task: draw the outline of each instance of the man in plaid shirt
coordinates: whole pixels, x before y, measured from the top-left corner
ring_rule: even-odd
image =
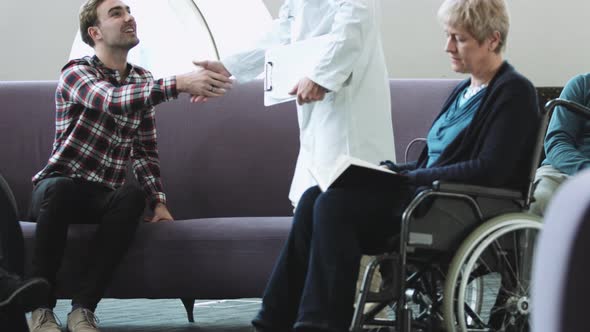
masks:
[[[37,222],[35,246],[33,256],[33,275],[48,279],[54,291],[57,273],[64,252],[68,225],[74,223],[90,223],[99,225],[90,248],[85,271],[80,280],[81,285],[72,298],[72,311],[67,318],[68,330],[72,332],[98,332],[94,311],[104,292],[114,271],[130,244],[147,202],[154,212],[151,222],[168,221],[173,219],[166,205],[166,198],[162,187],[156,137],[154,106],[177,97],[180,92],[205,98],[222,96],[231,85],[229,77],[204,69],[155,81],[149,71],[127,63],[127,54],[139,41],[136,34],[136,24],[128,6],[120,0],[87,0],[80,10],[80,27],[83,41],[94,48],[96,55],[70,61],[63,69],[56,92],[56,133],[51,156],[46,166],[33,177],[34,188],[31,208],[32,216]],[[58,332],[60,328],[52,310],[57,302],[53,291],[44,306],[33,311],[31,326],[33,332]],[[134,172],[141,186],[125,183],[126,165],[132,160]]]

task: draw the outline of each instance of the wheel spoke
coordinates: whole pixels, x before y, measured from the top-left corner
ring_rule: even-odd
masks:
[[[521,233],[517,230],[512,236],[513,241],[513,245],[514,251],[513,249],[516,274],[516,283],[520,285],[521,276],[519,267],[520,267],[518,255],[519,255],[519,248],[517,238],[517,234]]]
[[[465,304],[465,309],[467,314],[470,318],[474,320],[474,323],[479,325],[480,328],[483,328],[488,326],[486,324],[482,319],[477,313],[473,311],[469,305]]]
[[[443,300],[447,331],[497,331],[512,332],[527,331],[528,314],[523,302],[527,300],[530,288],[528,268],[531,245],[541,227],[538,219],[524,214],[513,214],[494,218],[478,228],[464,241],[451,262],[448,274],[450,278],[445,283],[445,296]]]
[[[517,273],[512,265],[508,259],[506,254],[503,254],[509,251],[507,251],[502,249],[502,247],[497,239],[495,242],[494,240],[493,246],[496,246],[497,253],[501,258],[504,262],[509,271],[507,271],[511,274],[515,281],[516,287],[514,288],[520,288],[524,295],[524,290],[519,280]],[[516,251],[516,247],[514,250]]]

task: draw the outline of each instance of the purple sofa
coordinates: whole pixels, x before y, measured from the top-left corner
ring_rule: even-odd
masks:
[[[287,195],[298,149],[298,130],[294,103],[280,104],[270,108],[263,108],[262,82],[257,81],[236,86],[225,98],[198,105],[191,104],[187,97],[157,106],[158,137],[163,181],[170,209],[176,221],[168,223],[142,224],[132,245],[116,274],[107,294],[111,298],[181,298],[191,320],[194,299],[223,299],[261,296],[274,262],[289,231],[292,211]],[[54,133],[54,103],[55,81],[0,82],[0,171],[15,194],[26,243],[28,267],[36,224],[26,221],[32,187],[30,179],[48,160]],[[457,80],[391,80],[393,122],[396,142],[397,159],[402,160],[406,145],[415,137],[423,137]],[[68,298],[76,284],[79,262],[94,226],[76,225],[70,227],[69,241],[59,280],[59,297]]]

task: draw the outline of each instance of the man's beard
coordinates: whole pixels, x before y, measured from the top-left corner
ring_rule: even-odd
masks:
[[[122,40],[112,44],[113,47],[125,50],[131,50],[131,49],[139,44],[139,38],[135,37],[135,38],[127,40]]]

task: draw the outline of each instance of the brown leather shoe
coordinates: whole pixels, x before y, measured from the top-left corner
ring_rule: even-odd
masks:
[[[68,332],[99,332],[98,325],[98,320],[94,313],[90,310],[83,308],[78,308],[68,314],[67,324],[67,328]]]
[[[33,311],[29,325],[30,332],[61,332],[61,327],[59,321],[51,309],[40,308]]]

